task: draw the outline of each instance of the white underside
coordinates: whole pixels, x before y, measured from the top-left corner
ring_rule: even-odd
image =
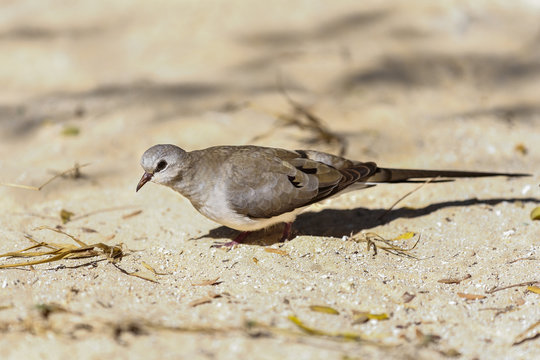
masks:
[[[212,205],[203,207],[199,210],[203,215],[212,220],[228,227],[242,231],[253,231],[265,228],[283,222],[293,222],[297,216],[304,208],[295,209],[294,211],[282,214],[281,215],[269,218],[251,218],[245,215],[236,213],[229,208],[227,204],[219,204],[216,198],[213,198]]]
[[[253,231],[269,227],[275,224],[286,222],[293,222],[298,214],[304,209],[297,209],[292,212],[282,214],[278,216],[270,218],[252,218],[242,215],[236,214],[232,217],[226,219],[220,219],[224,221],[217,221],[220,223],[231,228],[242,231]]]
[[[300,213],[312,205],[308,205],[294,210],[291,212],[285,213],[275,217],[269,218],[251,218],[235,213],[229,213],[225,216],[223,216],[219,219],[211,217],[203,213],[206,216],[215,221],[231,228],[243,231],[253,231],[265,228],[283,222],[293,222],[299,213]],[[328,198],[324,199],[325,200],[340,196],[348,192],[355,191],[377,185],[375,183],[357,183]],[[220,201],[224,201],[224,199]]]
[[[251,218],[245,215],[237,213],[231,209],[229,203],[227,202],[225,189],[218,186],[214,188],[212,192],[208,194],[208,199],[202,202],[204,205],[197,210],[206,217],[218,223],[237,230],[244,231],[253,231],[265,228],[283,222],[293,222],[297,216],[304,208],[295,209],[294,211],[282,214],[278,216],[269,218]]]
[[[251,218],[242,214],[237,213],[230,208],[226,198],[226,192],[224,188],[215,187],[209,195],[207,201],[201,202],[205,205],[197,210],[206,217],[218,223],[237,230],[244,231],[256,231],[279,223],[288,222],[293,222],[298,214],[308,207],[309,205],[294,210],[271,218]],[[367,187],[365,183],[358,183],[333,196],[333,197],[347,192],[356,190]]]

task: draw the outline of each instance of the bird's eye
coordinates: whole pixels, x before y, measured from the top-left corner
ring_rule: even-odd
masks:
[[[157,165],[156,170],[155,168],[155,172],[159,172],[163,170],[167,165],[167,162],[165,160],[161,160]]]

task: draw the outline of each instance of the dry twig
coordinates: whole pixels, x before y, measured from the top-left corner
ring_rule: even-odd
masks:
[[[0,183],[0,185],[5,186],[24,189],[36,191],[40,191],[47,185],[56,179],[67,175],[71,175],[74,179],[80,177],[80,169],[91,164],[89,163],[80,165],[76,162],[75,165],[71,168],[55,175],[49,179],[41,185],[37,187],[33,186],[19,184],[9,183]]]

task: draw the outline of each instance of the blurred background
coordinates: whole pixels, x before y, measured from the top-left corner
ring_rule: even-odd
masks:
[[[469,151],[485,159],[499,146],[503,156],[513,157],[516,144],[522,144],[520,135],[507,134],[514,124],[537,121],[540,109],[538,98],[540,71],[540,3],[533,1],[337,1],[159,1],[2,1],[0,16],[0,115],[2,160],[9,163],[9,151],[37,151],[27,156],[57,156],[67,151],[82,157],[102,156],[109,149],[135,155],[156,141],[178,143],[189,149],[223,143],[242,144],[253,142],[283,146],[308,146],[338,152],[342,149],[336,141],[321,138],[317,130],[308,126],[292,108],[284,92],[318,118],[341,140],[347,142],[347,155],[364,156],[396,162],[410,162],[410,153],[439,147],[432,159],[433,163],[474,162]],[[504,132],[508,137],[501,143],[481,144],[486,131]],[[456,141],[474,142],[475,149],[461,150]],[[472,122],[482,125],[477,132],[466,128]]]

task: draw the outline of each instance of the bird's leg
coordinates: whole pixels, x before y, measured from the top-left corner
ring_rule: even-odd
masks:
[[[243,231],[245,232],[240,232],[232,241],[222,244],[217,245],[213,245],[213,247],[227,247],[231,248],[242,243],[251,232],[249,231]]]
[[[251,232],[249,231],[243,231],[236,236],[232,242],[238,244],[243,242]]]
[[[280,242],[284,242],[288,240],[290,236],[292,226],[292,222],[286,222],[285,225],[282,236],[280,240]]]

